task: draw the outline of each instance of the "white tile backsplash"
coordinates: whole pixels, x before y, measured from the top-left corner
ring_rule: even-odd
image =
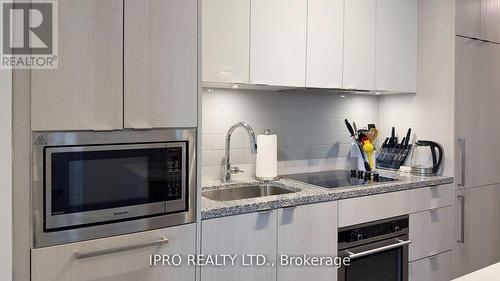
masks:
[[[374,96],[362,95],[346,95],[343,99],[340,94],[319,93],[310,91],[290,91],[278,92],[226,89],[214,89],[213,93],[203,90],[202,161],[202,181],[207,182],[218,181],[221,177],[222,165],[224,158],[225,136],[228,129],[235,123],[243,121],[249,123],[254,129],[257,134],[262,134],[266,128],[278,136],[278,172],[282,174],[325,170],[340,168],[350,168],[347,159],[351,146],[351,140],[343,123],[345,118],[356,122],[359,128],[378,121],[378,98]],[[236,180],[255,176],[255,156],[250,153],[248,136],[244,130],[238,128],[233,135],[231,143],[231,162],[244,170],[245,174],[233,175]]]

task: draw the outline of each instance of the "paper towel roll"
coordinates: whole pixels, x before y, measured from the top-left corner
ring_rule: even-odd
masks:
[[[257,145],[256,168],[256,177],[259,179],[272,180],[277,178],[277,136],[275,135],[265,134],[267,135],[257,135]]]

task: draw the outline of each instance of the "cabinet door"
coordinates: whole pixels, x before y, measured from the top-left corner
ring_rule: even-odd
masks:
[[[301,256],[304,255],[315,257],[333,257],[337,256],[337,202],[328,202],[327,203],[299,206],[294,208],[282,209],[278,210],[278,263],[281,259],[281,254],[285,257]],[[312,271],[310,267],[286,266],[286,264],[278,265],[277,281],[301,281],[305,280],[326,281],[337,280],[337,272],[335,268],[330,266],[316,267]]]
[[[409,248],[409,261],[414,261],[443,252],[448,251],[453,249],[455,242],[453,235],[454,223],[453,225],[454,206],[448,206],[450,207],[441,208],[413,214],[410,215],[410,240],[413,241]]]
[[[342,82],[343,35],[344,19],[344,0],[309,0],[307,9],[308,13],[307,22],[307,57],[306,80],[306,87],[317,88],[342,88]]]
[[[454,202],[455,190],[454,184],[446,184],[448,185],[435,186],[431,186],[426,188],[422,188],[414,189],[410,190],[410,213],[415,213],[432,209],[445,207],[453,205]]]
[[[500,0],[481,0],[481,38],[493,42],[500,43]]]
[[[234,267],[229,263],[223,267],[209,266],[201,268],[201,281],[232,281],[236,280],[245,281],[263,280],[270,281],[276,280],[276,268],[269,266],[242,266],[242,259],[243,255],[265,255],[268,263],[274,263],[276,258],[276,241],[277,211],[268,211],[207,220],[202,221],[202,244],[201,253],[205,255],[215,254],[237,255]]]
[[[374,90],[375,72],[375,62],[376,26],[376,0],[349,0],[345,2],[344,50],[343,75],[343,88],[349,89]]]
[[[472,38],[479,38],[481,35],[481,2],[485,0],[456,0],[456,34],[459,35]]]
[[[197,0],[125,0],[124,43],[125,56],[124,75],[124,123],[126,128],[175,127],[197,127],[197,100],[198,78],[197,72],[198,58],[197,52],[198,45]]]
[[[182,255],[185,259],[186,255],[195,253],[196,229],[195,224],[190,224],[166,229],[116,237],[88,241],[51,247],[36,249],[31,250],[31,271],[32,281],[93,281],[97,280],[108,281],[161,281],[168,280],[195,281],[195,268],[185,263],[179,267],[158,265],[150,267],[150,255]],[[154,246],[146,246],[161,239],[168,239],[168,243]],[[108,254],[92,256],[93,252],[108,251],[112,252]],[[91,256],[78,259],[75,253],[86,254]],[[134,249],[123,250],[127,247],[134,247]]]
[[[458,218],[458,239],[463,241],[458,243],[454,259],[455,264],[454,269],[455,277],[463,275],[500,261],[500,184],[468,189],[459,191],[458,195],[463,196],[462,200],[457,200],[457,209],[456,213]],[[461,235],[463,230],[463,237]]]
[[[500,166],[500,154],[499,150],[492,147],[498,139],[498,133],[500,126],[497,122],[491,120],[498,116],[498,107],[499,85],[500,70],[497,63],[498,62],[500,46],[496,44],[482,42],[479,47],[480,73],[480,84],[479,111],[474,113],[480,117],[475,134],[478,139],[479,144],[478,149],[479,158],[476,163],[471,161],[469,166],[474,165],[474,169],[472,169],[477,177],[471,176],[476,182],[475,186],[492,184],[500,182],[500,173],[497,171]],[[475,153],[476,147],[469,147],[469,149],[473,149],[472,153]]]
[[[455,107],[456,116],[455,129],[457,138],[465,141],[457,144],[456,167],[457,181],[459,188],[464,188],[482,186],[499,182],[499,173],[495,170],[499,163],[499,152],[491,147],[498,138],[498,130],[493,120],[494,116],[498,116],[496,107],[498,99],[497,91],[498,83],[497,78],[500,73],[498,62],[499,53],[495,44],[486,43],[471,39],[456,37],[456,84]]]
[[[376,47],[376,55],[375,90],[398,92],[416,92],[417,82],[417,41],[418,19],[418,0],[377,0]]]
[[[250,22],[250,0],[204,0],[202,7],[202,47],[203,51],[202,55],[203,61],[202,65],[203,69],[202,80],[208,82],[239,83],[249,84]]]
[[[77,0],[68,0],[58,2],[59,12],[59,43],[58,69],[50,70],[31,70],[31,102],[32,108],[31,121],[33,130],[81,130],[122,129],[122,120],[123,92],[122,88],[123,14],[123,2],[119,0],[100,1],[96,0],[81,1]]]
[[[305,87],[306,53],[306,31],[307,9],[307,0],[251,0],[250,59],[250,83],[281,86]]]
[[[338,221],[339,227],[345,227],[387,218],[409,214],[409,199],[410,195],[409,191],[399,191],[369,196],[353,198],[341,200],[338,203]]]
[[[478,153],[473,153],[473,148],[479,149],[479,145],[474,134],[474,129],[477,125],[479,121],[478,115],[479,107],[480,64],[478,51],[480,42],[466,38],[456,37],[456,66],[455,81],[456,85],[455,92],[455,134],[459,140],[463,140],[457,144],[457,151],[455,159],[457,159],[457,165],[455,165],[457,178],[457,184],[459,188],[463,188],[473,186],[478,183],[472,178],[474,166],[470,163],[474,163],[480,166],[482,162],[480,161]]]
[[[452,278],[452,251],[448,251],[437,255],[409,263],[409,281],[450,281]]]

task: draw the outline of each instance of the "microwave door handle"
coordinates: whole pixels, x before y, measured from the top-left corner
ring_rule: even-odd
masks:
[[[354,259],[363,257],[381,252],[388,250],[411,244],[413,242],[410,240],[405,241],[398,239],[394,239],[398,242],[396,243],[385,246],[369,250],[358,253],[354,253],[347,251],[349,255],[348,256],[351,260]]]

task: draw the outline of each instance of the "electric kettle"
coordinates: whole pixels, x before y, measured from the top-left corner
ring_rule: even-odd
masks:
[[[422,140],[418,140],[415,144],[411,162],[411,173],[415,175],[435,175],[439,170],[442,162],[443,156],[443,149],[441,145],[435,142]],[[436,156],[436,148],[438,154]]]

